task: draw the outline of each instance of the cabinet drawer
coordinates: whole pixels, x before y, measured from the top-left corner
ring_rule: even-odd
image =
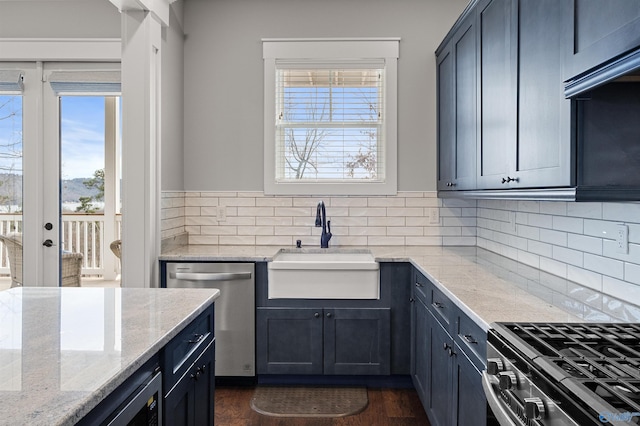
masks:
[[[484,369],[486,365],[487,343],[487,333],[464,313],[461,313],[459,317],[457,334],[456,339],[458,344],[465,352],[478,369],[480,370]]]
[[[442,292],[434,286],[432,286],[429,295],[429,302],[427,305],[436,318],[440,321],[447,330],[449,332],[453,334],[455,332],[453,325],[455,322],[455,306],[451,300]]]
[[[426,305],[430,304],[428,295],[430,289],[432,285],[430,281],[423,275],[419,271],[414,270],[412,284],[413,288],[412,292],[414,299],[420,300]]]
[[[214,340],[214,310],[213,305],[203,312],[192,322],[166,345],[164,352],[164,359],[163,366],[164,378],[163,389],[168,392],[205,349]]]

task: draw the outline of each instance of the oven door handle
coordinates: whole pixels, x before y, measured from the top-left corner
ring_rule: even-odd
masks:
[[[488,403],[494,414],[500,426],[518,426],[511,418],[506,410],[501,403],[498,397],[493,390],[493,388],[490,382],[490,378],[486,370],[482,370],[482,384]]]

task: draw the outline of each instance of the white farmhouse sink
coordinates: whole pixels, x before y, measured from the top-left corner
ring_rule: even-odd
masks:
[[[294,298],[299,299],[379,299],[379,265],[370,251],[366,250],[357,250],[335,249],[281,249],[268,264],[268,299]]]

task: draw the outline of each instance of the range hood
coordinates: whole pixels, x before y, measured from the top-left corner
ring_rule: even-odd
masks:
[[[565,97],[572,99],[574,145],[576,152],[576,201],[640,201],[640,48],[565,82]]]
[[[572,98],[606,84],[616,81],[633,81],[637,82],[640,81],[640,48],[619,58],[606,63],[587,72],[572,78],[565,82],[565,98]]]

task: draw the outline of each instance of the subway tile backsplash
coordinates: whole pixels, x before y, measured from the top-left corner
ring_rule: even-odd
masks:
[[[163,192],[163,239],[188,232],[189,244],[251,245],[295,245],[296,240],[301,240],[304,246],[318,246],[321,229],[314,227],[317,202],[325,201],[333,235],[331,246],[402,245],[476,245],[476,201],[444,200],[437,199],[435,192],[400,192],[397,196],[385,197],[348,197],[266,196],[259,192]],[[182,215],[183,221],[169,220]]]
[[[164,192],[162,199],[162,238],[166,239],[187,234],[189,244],[294,246],[297,239],[305,246],[319,246],[320,229],[314,227],[317,202],[325,201],[333,235],[330,245],[335,246],[367,246],[396,245],[433,246],[476,245],[498,254],[576,283],[575,296],[584,298],[607,312],[620,311],[618,316],[634,316],[640,313],[620,304],[620,298],[640,305],[640,203],[585,203],[545,201],[480,200],[438,199],[435,192],[400,192],[395,196],[365,197],[350,197],[266,196],[260,192]],[[618,253],[615,241],[616,226],[619,222],[628,225],[629,253]]]

